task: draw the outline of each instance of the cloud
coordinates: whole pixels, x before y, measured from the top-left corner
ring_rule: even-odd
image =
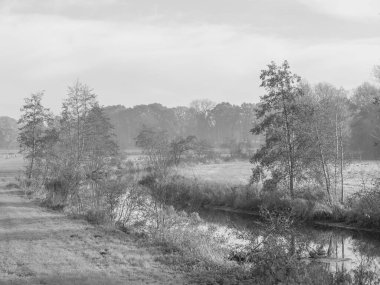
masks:
[[[368,20],[375,19],[379,19],[380,15],[380,2],[377,0],[320,0],[297,0],[301,3],[323,13],[329,14],[345,18],[354,19]]]
[[[144,5],[139,1],[102,0],[95,5],[90,1],[19,1],[0,3],[0,36],[3,40],[0,49],[0,75],[2,79],[0,85],[3,94],[7,94],[7,106],[0,105],[0,114],[17,114],[22,98],[35,91],[46,89],[46,104],[58,113],[61,99],[65,96],[66,86],[78,78],[94,88],[102,104],[124,104],[128,106],[156,102],[171,106],[184,105],[197,98],[207,97],[215,101],[229,101],[237,104],[244,101],[255,102],[263,92],[259,87],[259,72],[272,60],[281,61],[288,58],[294,71],[312,82],[328,81],[339,86],[351,88],[368,79],[373,65],[380,62],[378,50],[380,35],[376,27],[363,23],[355,24],[313,11],[312,6],[289,4],[286,0],[277,6],[273,13],[269,13],[269,5],[279,1],[240,1],[241,6],[220,1],[213,15],[211,7],[218,2],[207,0],[204,5],[199,2],[180,4],[165,0],[161,6]],[[233,13],[228,17],[227,7],[231,7]],[[255,10],[248,19],[245,14]],[[112,18],[111,11],[115,11],[116,17]],[[256,3],[256,10],[252,8],[252,3]]]

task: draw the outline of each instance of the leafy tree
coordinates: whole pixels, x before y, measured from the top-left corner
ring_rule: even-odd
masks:
[[[0,118],[0,148],[10,149],[15,148],[18,146],[17,139],[17,128],[18,130],[17,124],[17,120],[15,120],[9,117],[3,116],[1,117]]]
[[[19,128],[18,140],[20,147],[20,151],[28,161],[28,164],[26,174],[29,179],[33,178],[36,163],[43,157],[44,152],[46,149],[49,141],[49,137],[47,131],[47,126],[52,119],[52,116],[49,110],[42,105],[41,101],[43,96],[43,92],[39,92],[31,95],[29,98],[25,98],[25,102],[21,110],[22,114],[18,122]]]
[[[197,140],[195,136],[187,136],[186,138],[180,137],[177,138],[173,140],[170,144],[170,150],[174,165],[178,165],[179,164],[182,156],[186,152],[195,149],[196,145],[195,146],[196,140]]]
[[[121,148],[130,148],[135,146],[135,139],[144,125],[150,128],[165,130],[170,138],[181,137],[186,137],[190,135],[194,135],[200,140],[207,140],[214,146],[220,145],[232,141],[235,143],[244,142],[259,146],[263,136],[252,136],[249,132],[255,119],[255,105],[246,103],[239,106],[226,103],[215,104],[208,100],[196,100],[190,104],[190,107],[181,106],[173,108],[168,108],[159,104],[139,105],[132,108],[127,108],[120,106],[111,106],[105,108],[105,112],[110,119],[115,128],[115,133],[119,144]]]
[[[67,99],[63,102],[61,117],[56,121],[58,133],[58,137],[57,142],[54,147],[54,153],[47,162],[49,171],[50,184],[59,184],[63,194],[61,203],[65,203],[69,197],[75,200],[80,210],[82,206],[82,197],[88,197],[89,192],[93,198],[93,206],[99,207],[101,201],[101,197],[105,195],[102,190],[104,185],[113,169],[113,158],[117,155],[118,149],[117,145],[114,140],[113,127],[104,113],[104,110],[98,104],[96,100],[96,96],[88,86],[77,81],[73,86],[69,87]]]
[[[374,75],[376,79],[380,82],[380,65],[377,65],[375,66],[373,72],[374,70]]]
[[[380,99],[380,89],[375,86],[368,83],[364,83],[356,88],[351,99],[352,105],[351,111],[353,115],[351,126],[352,138],[350,142],[350,149],[354,152],[360,153],[361,158],[372,159],[380,157],[380,149],[378,146],[380,139],[380,130],[379,126],[380,122],[380,109],[378,104],[376,104]]]
[[[282,65],[278,66],[273,62],[269,64],[267,69],[262,71],[260,77],[262,81],[261,86],[268,92],[260,98],[260,103],[257,109],[257,123],[251,131],[254,135],[265,134],[265,145],[260,148],[252,157],[251,162],[257,164],[254,174],[253,180],[257,180],[265,168],[271,170],[273,177],[277,177],[280,179],[287,179],[290,193],[294,198],[294,183],[297,173],[298,162],[297,160],[302,150],[297,135],[296,128],[299,122],[298,113],[300,108],[297,104],[300,97],[302,97],[302,89],[300,85],[300,77],[290,71],[289,63],[286,60]]]
[[[213,102],[209,100],[205,99],[202,100],[196,100],[192,102],[191,101],[190,107],[193,111],[195,114],[196,121],[197,127],[197,136],[201,138],[207,139],[210,138],[211,117],[210,117],[212,109],[217,105]]]
[[[256,119],[256,106],[255,104],[243,103],[240,107],[239,116],[241,132],[241,140],[244,141],[248,141],[249,139],[249,131],[254,123]]]
[[[211,111],[210,115],[216,135],[215,136],[215,140],[220,143],[226,140],[231,140],[231,138],[238,137],[240,134],[240,113],[240,109],[238,106],[234,106],[229,103],[224,102],[216,105]]]

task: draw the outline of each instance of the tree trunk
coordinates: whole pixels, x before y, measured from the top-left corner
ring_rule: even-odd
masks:
[[[33,130],[32,145],[32,151],[31,158],[30,167],[28,175],[28,178],[29,180],[32,179],[33,175],[34,162],[36,154],[36,118],[36,112],[34,109],[33,117],[34,115],[33,122],[33,127],[32,132]]]
[[[285,118],[285,122],[286,140],[288,151],[288,160],[289,184],[289,188],[292,200],[294,197],[294,161],[293,148],[291,138],[290,128],[289,124],[288,117],[287,109],[285,105],[285,102],[283,102],[283,110]]]
[[[334,173],[334,197],[336,201],[337,199],[337,193],[338,175],[338,170],[337,172],[338,164],[339,146],[338,126],[338,116],[336,113],[335,120],[335,139],[336,147],[335,154]]]
[[[330,177],[328,171],[327,165],[326,163],[324,154],[321,141],[320,138],[318,129],[316,126],[315,130],[316,128],[317,141],[319,149],[321,162],[322,166],[322,169],[325,180],[326,186],[326,190],[328,194],[330,203],[331,203],[330,183]]]
[[[344,149],[343,144],[342,131],[342,127],[341,124],[339,129],[340,143],[340,162],[341,186],[341,201],[342,205],[344,201],[344,178],[343,174],[344,160]]]
[[[32,155],[31,160],[30,166],[29,168],[28,179],[32,179],[32,175],[34,166],[34,155]]]

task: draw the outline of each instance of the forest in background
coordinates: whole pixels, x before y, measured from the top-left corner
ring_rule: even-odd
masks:
[[[17,121],[14,119],[9,117],[3,116],[1,117],[0,118],[0,148],[3,149],[14,149],[18,148],[17,138],[18,130]]]
[[[152,128],[158,131],[166,131],[169,138],[184,137],[191,135],[196,136],[198,139],[206,141],[214,147],[222,147],[229,148],[232,144],[245,143],[251,147],[257,146],[262,140],[260,136],[254,136],[249,132],[255,119],[255,104],[245,103],[239,106],[224,102],[217,104],[206,99],[193,101],[189,107],[179,106],[180,107],[169,108],[157,103],[146,105],[139,105],[132,108],[126,108],[123,106],[114,106],[106,107],[105,111],[114,127],[120,149],[135,148],[135,139],[143,128]]]
[[[255,110],[258,105],[251,103],[244,103],[239,106],[224,102],[217,104],[208,100],[195,100],[188,107],[182,106],[169,108],[157,103],[146,105],[138,105],[131,108],[127,108],[121,105],[104,107],[105,114],[109,117],[114,129],[118,144],[121,149],[130,149],[136,147],[135,140],[141,130],[145,127],[167,132],[168,138],[185,137],[193,134],[200,140],[206,141],[214,147],[231,148],[241,143],[250,148],[255,149],[263,142],[263,136],[251,135],[250,130],[254,125],[256,118]],[[347,99],[346,103],[349,114],[349,139],[347,145],[354,158],[371,159],[378,159],[380,155],[380,149],[377,145],[380,139],[380,107],[377,103],[380,99],[380,88],[369,83],[364,83],[355,89],[349,97],[349,92],[323,83],[324,89],[320,92],[330,92],[334,90],[343,94]],[[12,149],[17,148],[17,120],[7,117],[0,117],[0,149]]]

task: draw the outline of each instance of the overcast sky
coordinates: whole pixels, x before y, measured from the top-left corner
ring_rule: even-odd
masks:
[[[313,83],[324,81],[350,90],[365,81],[373,82],[372,73],[373,66],[380,63],[380,0],[374,0],[158,0],[13,0],[0,0],[0,90],[1,94],[0,115],[18,117],[23,98],[36,91],[46,90],[44,103],[54,111],[58,112],[69,85],[78,79],[94,88],[102,105],[121,104],[127,106],[157,102],[168,106],[187,105],[196,98],[208,98],[216,102],[227,101],[235,104],[258,101],[263,92],[259,87],[259,72],[272,60],[280,62],[287,58],[294,72]]]

